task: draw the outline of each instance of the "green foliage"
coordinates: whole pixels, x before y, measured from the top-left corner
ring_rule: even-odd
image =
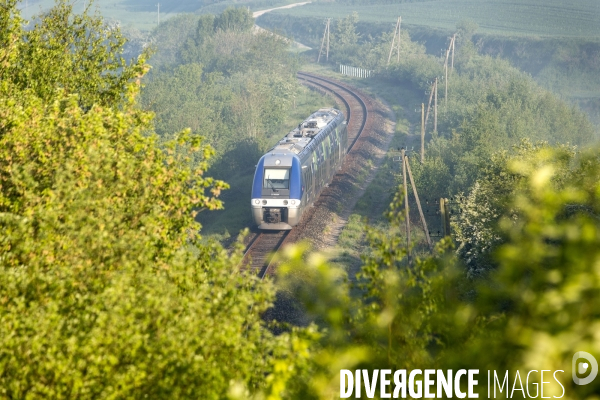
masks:
[[[216,157],[212,165],[212,173],[229,178],[240,171],[251,170],[260,156],[267,149],[271,135],[277,134],[286,114],[294,102],[299,87],[295,79],[296,60],[287,52],[288,44],[284,39],[267,33],[256,33],[249,30],[253,21],[245,9],[231,9],[216,17],[205,15],[195,19],[196,26],[192,27],[187,16],[164,23],[166,29],[156,32],[158,49],[156,56],[158,67],[151,75],[142,94],[142,103],[144,107],[155,112],[157,118],[156,131],[164,139],[174,130],[191,128],[192,132],[204,136],[209,144],[216,149]],[[263,72],[267,65],[270,71],[269,75]]]
[[[214,30],[231,31],[249,31],[254,24],[254,19],[248,8],[235,8],[231,7],[223,11],[214,21]]]
[[[285,262],[281,269],[281,284],[299,298],[317,321],[326,328],[315,353],[310,380],[297,397],[334,398],[339,395],[339,369],[453,369],[466,368],[501,371],[509,370],[511,382],[516,371],[563,370],[559,377],[566,399],[588,398],[598,392],[599,382],[577,387],[571,380],[571,358],[576,351],[584,350],[596,355],[600,348],[597,335],[600,299],[600,276],[597,266],[600,261],[600,201],[600,160],[596,151],[574,155],[572,149],[524,145],[516,156],[501,155],[505,186],[515,189],[502,197],[503,205],[498,207],[499,216],[490,224],[505,240],[496,253],[497,269],[481,280],[467,280],[457,267],[455,257],[443,250],[449,248],[447,240],[442,241],[433,257],[415,258],[408,267],[404,242],[399,234],[402,228],[401,198],[396,197],[387,215],[391,224],[384,230],[369,230],[370,253],[365,255],[358,285],[349,284],[340,270],[329,265],[324,257],[312,254],[305,262],[300,248],[288,249]],[[560,397],[563,390],[557,383],[545,384],[544,393]],[[476,390],[484,398],[487,388],[482,384]],[[480,198],[493,199],[493,193]]]
[[[65,0],[60,0],[55,7],[42,16],[32,29],[18,32],[9,25],[19,22],[7,14],[3,16],[2,27],[17,36],[5,36],[3,42],[10,45],[9,50],[14,58],[2,66],[0,73],[0,79],[6,82],[10,81],[12,90],[16,91],[33,90],[37,96],[46,101],[54,97],[57,90],[61,90],[66,94],[77,94],[80,105],[86,109],[95,104],[104,106],[118,103],[128,82],[144,74],[144,60],[148,54],[144,53],[135,61],[128,63],[120,57],[125,40],[118,30],[109,27],[102,19],[85,14],[79,15],[73,13],[73,5]],[[5,0],[7,9],[14,7],[16,2],[9,0]]]
[[[299,398],[308,394],[318,398],[335,398],[339,388],[339,369],[370,368],[433,368],[436,357],[430,351],[451,328],[449,323],[445,329],[445,303],[453,299],[452,290],[447,289],[447,282],[456,282],[451,260],[444,264],[444,248],[448,244],[441,244],[436,251],[440,258],[414,258],[411,267],[407,267],[405,240],[399,233],[403,225],[402,197],[396,197],[387,214],[390,225],[384,229],[367,228],[367,236],[371,252],[362,256],[363,266],[357,282],[349,284],[346,280],[343,271],[328,264],[326,258],[314,255],[303,261],[301,248],[288,249],[285,261],[279,269],[280,284],[302,301],[309,314],[327,328],[315,353],[312,377]]]
[[[439,107],[438,134],[434,134],[427,147],[425,163],[414,167],[419,189],[428,197],[442,197],[468,191],[480,176],[483,166],[487,164],[494,153],[505,150],[527,138],[533,141],[547,141],[551,144],[567,144],[583,146],[592,142],[595,135],[593,127],[582,112],[558,99],[542,89],[529,77],[513,68],[505,61],[472,54],[467,57],[463,52],[449,76],[447,109],[443,97],[443,85],[439,84]],[[426,67],[427,63],[411,68],[413,64],[401,63],[389,72],[389,77],[425,87]],[[459,51],[469,51],[468,45],[460,47]]]
[[[553,369],[564,369],[566,378],[570,376],[570,359],[579,349],[597,354],[600,344],[594,332],[598,325],[597,305],[600,300],[600,278],[598,271],[600,227],[598,223],[599,207],[598,197],[600,165],[596,151],[584,152],[574,157],[569,149],[542,148],[532,150],[527,157],[517,156],[508,161],[508,169],[523,185],[509,197],[508,205],[503,211],[499,226],[507,241],[497,252],[498,270],[490,277],[494,285],[481,288],[476,307],[482,312],[503,316],[487,326],[486,331],[493,335],[492,344],[499,351],[479,354],[477,358],[484,364],[493,364],[501,349],[507,354],[503,357],[507,368],[529,370],[534,365],[543,365]],[[566,398],[584,398],[598,391],[599,382],[586,386],[576,386],[567,378],[562,381],[565,386]],[[480,344],[489,346],[483,339]],[[456,352],[455,357],[465,357]]]
[[[319,20],[306,18],[296,17],[286,14],[281,14],[274,11],[264,14],[257,18],[257,25],[277,33],[291,38],[313,48],[318,48],[320,47],[324,31],[324,22],[321,17]],[[331,29],[333,34],[334,24],[332,24]]]
[[[457,31],[458,41],[466,43],[471,41],[474,33],[478,30],[479,26],[475,21],[467,19],[463,19],[457,23],[456,27]]]
[[[384,77],[398,81],[405,84],[413,85],[423,90],[430,90],[432,77],[441,76],[443,70],[438,61],[431,57],[426,55],[424,48],[410,41],[410,37],[406,35],[401,42],[401,55],[399,63],[392,57],[392,63],[389,68],[382,72]],[[386,44],[388,53],[390,40]],[[386,56],[385,61],[388,61]]]
[[[148,62],[152,65],[152,71],[178,64],[180,61],[180,47],[193,37],[201,19],[206,18],[191,14],[182,14],[161,23],[160,29],[155,29],[152,33],[152,41],[156,47],[156,50]],[[212,28],[213,17],[210,22]]]
[[[528,141],[523,141],[519,146],[515,146],[509,151],[503,151],[492,156],[490,162],[482,166],[481,176],[475,183],[465,200],[460,203],[461,213],[457,216],[454,226],[454,238],[459,244],[457,253],[464,261],[467,268],[467,274],[472,277],[479,276],[487,273],[497,265],[492,256],[497,247],[507,239],[501,234],[498,222],[503,214],[517,213],[514,209],[509,207],[511,198],[527,189],[528,182],[522,175],[513,171],[512,165],[516,162],[532,165],[539,163],[539,153],[551,150],[547,143],[541,143],[533,145]],[[555,165],[557,169],[553,178],[550,182],[556,190],[561,189],[572,173],[570,168],[575,156],[575,152],[573,148],[565,146],[553,150],[556,158]]]
[[[39,90],[50,87],[49,81],[34,75],[27,88],[10,78],[23,48],[22,38],[43,34],[49,37],[73,37],[82,29],[94,38],[99,36],[96,25],[78,21],[61,2],[50,14],[55,20],[28,33],[23,32],[15,2],[9,2],[7,8],[0,8],[0,22],[9,29],[0,31],[0,42],[9,45],[0,49],[0,234],[0,398],[249,398],[256,395],[277,399],[284,395],[287,382],[305,366],[314,332],[310,329],[273,336],[259,316],[270,306],[275,294],[273,285],[237,271],[241,256],[241,242],[231,255],[217,243],[201,243],[194,215],[197,211],[222,207],[217,197],[226,184],[203,175],[213,151],[187,129],[161,142],[152,132],[152,116],[135,105],[138,84],[122,75],[106,79],[124,82],[119,91],[96,94],[86,85],[87,76],[77,75],[62,89],[63,67],[52,58],[37,60],[41,69],[57,83],[55,90]],[[106,78],[102,71],[113,71],[111,64],[120,58],[111,51],[96,53],[94,47],[70,46],[62,57],[69,66],[79,59],[103,68],[89,80]],[[36,42],[43,54],[47,49],[43,43]],[[32,41],[26,48],[36,54]]]
[[[358,13],[354,12],[353,13],[338,21],[335,26],[334,44],[342,48],[349,46],[355,45],[359,41],[360,36],[356,31],[356,24],[359,20]]]

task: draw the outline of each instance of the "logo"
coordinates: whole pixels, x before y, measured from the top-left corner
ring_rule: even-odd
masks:
[[[598,373],[598,364],[596,359],[592,355],[584,351],[580,351],[575,353],[572,359],[572,377],[575,384],[580,385],[586,385],[590,383],[594,380]],[[579,378],[578,375],[580,376],[585,375],[589,371],[590,371],[588,376],[584,378]],[[585,361],[577,361],[581,359],[585,359]]]

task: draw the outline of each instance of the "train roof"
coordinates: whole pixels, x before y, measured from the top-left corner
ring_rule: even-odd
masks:
[[[343,114],[339,110],[332,108],[322,108],[312,114],[306,119],[296,128],[291,131],[272,148],[268,153],[279,152],[299,154],[323,131],[337,120],[340,115],[343,119]]]

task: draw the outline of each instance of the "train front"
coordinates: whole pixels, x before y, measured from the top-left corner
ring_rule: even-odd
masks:
[[[300,160],[295,154],[270,152],[264,155],[257,165],[253,182],[251,200],[253,221],[257,224],[259,229],[266,230],[289,230],[299,222],[301,215],[301,202],[303,191],[301,167]]]

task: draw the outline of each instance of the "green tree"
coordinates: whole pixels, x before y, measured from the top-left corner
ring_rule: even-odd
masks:
[[[229,7],[220,14],[214,21],[214,26],[215,30],[230,31],[249,31],[254,24],[254,19],[249,9],[243,8],[237,8]]]
[[[338,21],[336,25],[335,39],[339,47],[343,47],[357,44],[360,36],[356,31],[356,25],[359,19],[358,12],[353,12],[353,13]]]
[[[210,31],[212,34],[214,16],[210,15],[206,16],[199,16],[191,14],[180,14],[161,23],[160,29],[154,29],[151,35],[151,40],[156,50],[148,61],[152,66],[151,73],[157,70],[163,70],[181,63],[182,51],[182,47],[187,47],[188,43],[193,44],[198,40],[197,34],[200,34],[198,27],[201,20],[209,19],[210,27]]]
[[[517,156],[508,162],[508,170],[518,178],[519,189],[511,195],[499,221],[499,228],[507,241],[497,251],[498,268],[490,277],[489,284],[482,285],[473,311],[487,316],[489,322],[474,347],[490,349],[479,354],[454,350],[450,359],[496,366],[513,370],[549,369],[565,371],[560,375],[566,398],[592,398],[600,386],[598,381],[585,386],[575,385],[571,379],[571,360],[575,352],[581,350],[597,354],[600,349],[600,341],[595,333],[600,319],[597,309],[600,298],[600,277],[597,266],[600,258],[599,191],[600,162],[596,150],[582,152],[574,157],[570,149],[541,147],[523,158]],[[563,389],[554,384],[552,395],[560,396]]]
[[[11,29],[11,24],[18,24],[20,20],[11,16],[7,10],[14,10],[17,0],[5,0],[3,7],[3,41],[13,58],[2,65],[0,79],[11,82],[12,90],[32,90],[41,98],[47,101],[55,96],[55,91],[60,90],[67,94],[77,94],[81,107],[88,108],[97,103],[104,106],[118,103],[128,83],[144,74],[144,64],[147,53],[142,54],[137,60],[127,63],[121,56],[125,39],[118,29],[111,28],[100,18],[90,16],[86,14],[79,15],[72,12],[73,5],[64,0],[58,0],[56,6],[41,16],[33,30],[23,30]]]
[[[478,24],[474,21],[469,19],[462,19],[457,23],[456,27],[458,39],[460,44],[464,44],[470,42],[471,42],[473,36],[478,29],[479,28]]]
[[[340,20],[337,21],[334,32],[332,36],[331,46],[332,58],[338,62],[348,62],[353,53],[359,49],[359,45],[358,43],[360,36],[356,30],[356,25],[358,21],[358,13],[354,12],[353,13]]]
[[[553,149],[546,143],[542,142],[534,145],[525,139],[520,145],[512,147],[510,151],[504,151],[494,154],[488,163],[482,165],[482,172],[465,199],[460,202],[461,213],[457,215],[454,225],[454,238],[458,244],[457,253],[464,262],[467,268],[467,274],[473,278],[488,273],[496,267],[497,263],[493,256],[500,245],[506,241],[506,237],[501,233],[499,222],[503,215],[512,213],[516,214],[516,210],[510,208],[511,198],[525,190],[528,183],[522,175],[514,171],[512,167],[515,162],[535,165],[539,160],[539,154],[543,151],[553,151],[556,157],[555,165],[557,169],[551,182],[557,191],[562,188],[565,182],[572,173],[569,168],[576,155],[574,148],[566,146]]]

